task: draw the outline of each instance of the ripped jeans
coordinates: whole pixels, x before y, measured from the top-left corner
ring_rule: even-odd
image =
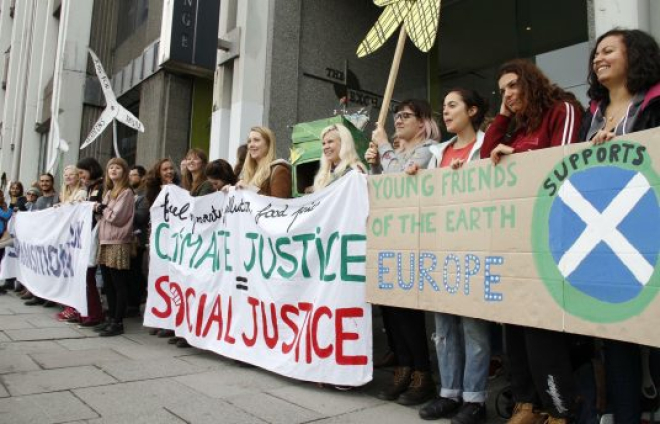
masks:
[[[434,336],[441,379],[440,396],[448,398],[462,398],[464,402],[479,403],[485,402],[490,360],[490,322],[478,319],[442,313],[435,313],[436,332]]]

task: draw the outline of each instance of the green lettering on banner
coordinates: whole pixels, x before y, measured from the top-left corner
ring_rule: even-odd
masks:
[[[156,244],[156,252],[159,258],[168,261],[170,261],[170,257],[166,253],[162,252],[161,247],[161,231],[165,229],[169,230],[169,224],[165,223],[161,223],[157,228],[156,231],[155,238]]]
[[[516,228],[516,205],[502,205],[498,206],[492,205],[490,206],[458,208],[457,210],[451,209],[447,210],[445,214],[445,232],[471,231],[494,228],[494,222],[493,215],[496,215],[497,223],[499,229],[511,228],[512,229]]]
[[[517,163],[513,161],[505,166],[494,166],[490,164],[484,167],[478,168],[468,167],[455,170],[446,170],[441,174],[442,196],[470,193],[471,194],[503,187],[514,187],[519,181],[514,169]]]
[[[366,242],[366,235],[358,234],[348,234],[341,237],[341,277],[343,281],[350,282],[357,282],[364,283],[366,280],[366,275],[350,274],[348,268],[349,264],[354,263],[366,263],[366,255],[350,255],[348,249],[349,242]]]

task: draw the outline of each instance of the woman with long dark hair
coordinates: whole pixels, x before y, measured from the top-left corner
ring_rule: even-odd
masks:
[[[613,29],[600,36],[589,56],[588,96],[592,100],[581,130],[581,139],[600,144],[622,135],[660,126],[660,49],[655,39],[645,32],[638,30]],[[607,400],[617,424],[638,424],[641,420],[641,395],[643,360],[648,361],[656,388],[660,385],[660,350],[656,348],[644,348],[638,344],[611,340],[606,340],[604,344],[606,376],[608,392]],[[648,349],[648,355],[642,356],[642,349]]]
[[[504,64],[498,74],[498,83],[502,99],[500,111],[486,132],[481,152],[481,158],[490,158],[494,164],[498,164],[502,156],[506,155],[568,144],[576,141],[583,110],[574,95],[551,83],[538,67],[529,61],[517,59]],[[568,338],[565,333],[514,325],[506,325],[506,343],[511,371],[511,385],[516,404],[513,415],[509,422],[519,424],[532,423],[540,419],[539,406],[545,411],[553,422],[561,423],[571,419],[576,395],[570,358]]]
[[[103,169],[96,159],[91,157],[87,157],[79,160],[76,166],[80,181],[87,191],[87,196],[85,200],[97,203],[102,201],[104,192],[103,181]],[[88,327],[92,327],[100,324],[103,320],[103,313],[100,295],[96,283],[96,276],[97,266],[92,266],[87,268],[86,279],[88,315],[80,318],[81,326]],[[93,216],[93,225],[97,224],[97,215]]]

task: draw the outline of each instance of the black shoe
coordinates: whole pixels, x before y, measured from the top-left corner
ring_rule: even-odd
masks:
[[[93,331],[99,333],[106,330],[106,328],[112,324],[113,323],[109,321],[105,321],[93,327]]]
[[[101,337],[110,337],[120,335],[124,333],[124,328],[122,323],[110,323],[106,328],[106,329],[100,332],[99,335]]]
[[[41,305],[45,303],[45,300],[37,297],[33,297],[33,298],[23,303],[28,306],[32,306]]]
[[[0,295],[8,294],[7,293],[7,292],[6,288],[2,287],[0,287]]]
[[[173,344],[173,345],[177,344],[180,339],[181,341],[181,338],[175,336],[170,338],[167,343],[169,344]]]
[[[452,419],[450,424],[480,424],[485,423],[487,417],[485,404],[481,403],[471,403],[465,402],[459,411]]]
[[[157,337],[162,338],[169,338],[174,336],[175,334],[173,330],[160,329],[158,333]]]
[[[187,341],[187,340],[183,338],[179,338],[176,343],[176,346],[180,348],[184,348],[191,347],[191,346]]]
[[[34,299],[34,296],[30,293],[29,292],[19,297],[23,300],[30,300]]]
[[[419,411],[419,417],[425,420],[435,420],[447,417],[458,411],[462,404],[460,401],[456,401],[448,398],[438,397],[424,406]]]
[[[43,307],[48,308],[48,307],[52,307],[56,306],[56,303],[51,301],[44,301],[43,306]]]

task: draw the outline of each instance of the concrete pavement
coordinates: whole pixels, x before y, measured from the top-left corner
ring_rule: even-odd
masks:
[[[421,423],[417,409],[379,400],[374,396],[379,384],[391,378],[391,370],[375,371],[373,382],[358,390],[342,392],[287,378],[256,368],[240,367],[233,361],[213,353],[191,348],[183,349],[167,344],[167,340],[148,335],[139,318],[126,319],[126,335],[101,339],[91,330],[56,321],[54,317],[59,308],[45,308],[41,306],[26,306],[13,294],[0,296],[0,423],[256,423]],[[489,408],[489,423],[500,423],[491,404]],[[377,331],[375,344],[383,343]],[[492,391],[504,382],[496,381]]]

